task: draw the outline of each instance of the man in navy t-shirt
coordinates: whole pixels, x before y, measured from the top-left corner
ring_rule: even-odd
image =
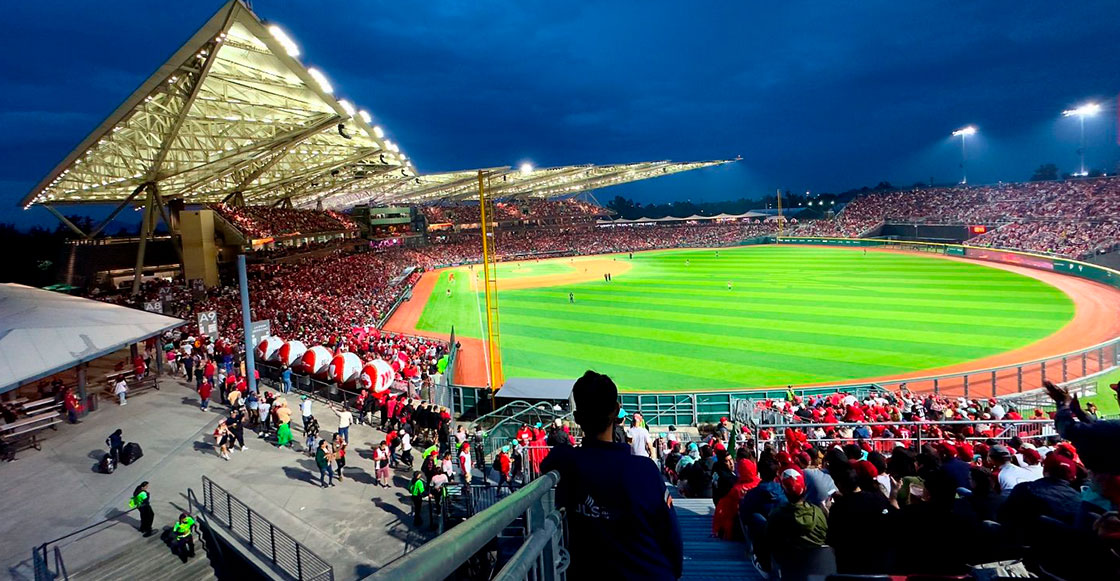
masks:
[[[575,406],[574,418],[585,432],[581,447],[555,447],[541,464],[542,472],[557,470],[561,476],[557,489],[557,504],[566,509],[569,526],[569,547],[571,562],[567,574],[568,579],[587,579],[594,578],[667,580],[680,578],[683,558],[681,533],[662,478],[655,463],[643,456],[632,456],[629,444],[612,442],[613,421],[619,411],[617,388],[609,377],[588,370],[575,384],[573,391]]]

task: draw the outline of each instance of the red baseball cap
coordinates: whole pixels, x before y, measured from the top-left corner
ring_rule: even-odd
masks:
[[[1044,471],[1051,476],[1071,482],[1075,479],[1077,472],[1077,467],[1073,460],[1063,454],[1051,452],[1042,463]]]
[[[784,491],[797,497],[802,496],[806,490],[806,486],[803,474],[798,470],[794,468],[788,468],[782,472],[780,480],[781,485]]]

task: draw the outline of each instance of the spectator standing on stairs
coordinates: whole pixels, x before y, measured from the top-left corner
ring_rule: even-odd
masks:
[[[171,536],[171,546],[172,552],[178,556],[185,563],[190,558],[195,557],[195,550],[193,540],[193,531],[196,521],[188,513],[181,513],[179,520],[173,526],[170,532]]]
[[[154,521],[154,512],[151,506],[151,502],[150,495],[148,491],[149,482],[145,481],[135,488],[133,496],[130,500],[129,504],[130,508],[137,508],[141,519],[139,530],[144,536],[150,536],[153,532],[152,525]]]
[[[675,513],[657,465],[646,458],[632,456],[629,444],[612,441],[613,428],[620,410],[616,385],[605,375],[589,371],[575,383],[573,394],[576,405],[575,419],[584,431],[585,437],[580,447],[555,447],[541,465],[542,472],[557,470],[561,476],[556,493],[557,504],[568,510],[571,563],[567,573],[571,579],[606,578],[678,579],[681,575],[683,563],[683,544]]]

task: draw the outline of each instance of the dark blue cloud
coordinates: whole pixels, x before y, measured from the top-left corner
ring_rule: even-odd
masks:
[[[1041,3],[797,2],[586,2],[502,1],[386,2],[257,0],[257,13],[282,25],[303,49],[304,61],[326,71],[341,95],[371,111],[425,172],[533,161],[539,165],[744,156],[736,167],[688,174],[603,191],[652,200],[682,197],[709,199],[758,195],[778,187],[802,191],[839,190],[887,179],[897,183],[958,180],[959,144],[946,138],[953,129],[972,122],[981,128],[969,165],[970,181],[1019,180],[1046,161],[1071,171],[1076,163],[1077,131],[1071,120],[1057,119],[1061,110],[1089,98],[1109,100],[1109,112],[1089,124],[1090,165],[1114,170],[1118,159],[1115,103],[1120,87],[1115,38],[1120,6],[1115,0],[1093,0],[1061,5]],[[217,2],[148,3],[134,0],[91,3],[19,3],[6,6],[0,29],[8,49],[1,52],[0,219],[7,219],[20,197],[220,6]]]

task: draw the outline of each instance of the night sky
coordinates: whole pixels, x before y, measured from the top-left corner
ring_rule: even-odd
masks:
[[[736,164],[601,191],[602,202],[619,193],[643,201],[755,197],[775,189],[837,191],[887,180],[897,184],[959,181],[960,146],[948,134],[971,122],[981,131],[970,143],[969,182],[1024,181],[1040,163],[1055,162],[1063,172],[1077,170],[1078,122],[1060,117],[1061,111],[1089,100],[1101,101],[1106,110],[1086,124],[1088,166],[1117,171],[1117,104],[1120,82],[1117,40],[1120,1],[1086,0],[1071,3],[842,1],[773,3],[748,0],[673,2],[438,1],[396,2],[258,0],[252,4],[259,16],[282,26],[302,49],[301,61],[324,70],[341,96],[372,112],[423,173],[529,162],[541,165],[744,157]],[[42,209],[21,212],[17,201],[223,4],[215,0],[8,2],[0,26],[6,50],[0,51],[0,221],[49,224],[54,220]]]

